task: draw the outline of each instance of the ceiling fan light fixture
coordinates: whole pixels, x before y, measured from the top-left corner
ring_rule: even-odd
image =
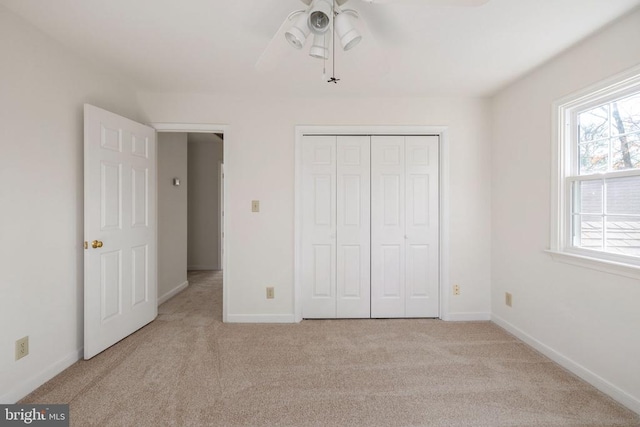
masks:
[[[331,21],[332,5],[328,0],[315,0],[313,3],[309,13],[308,22],[308,26],[313,33],[317,35],[326,33],[329,29]]]
[[[360,34],[354,26],[349,17],[346,13],[339,13],[335,19],[335,26],[336,34],[341,43],[344,50],[347,51],[351,49],[357,45],[362,40],[362,36]]]
[[[329,36],[328,34],[315,34],[313,40],[313,44],[310,50],[309,55],[312,57],[325,60],[329,58],[329,50],[328,46],[329,42],[328,40]]]
[[[308,25],[309,14],[305,12],[301,14],[291,28],[285,33],[285,37],[288,42],[297,49],[301,49],[305,45],[307,37],[308,37],[311,31]]]

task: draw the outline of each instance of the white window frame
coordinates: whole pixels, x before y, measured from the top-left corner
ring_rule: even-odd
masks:
[[[573,160],[576,156],[576,129],[571,125],[576,123],[578,113],[588,109],[625,96],[640,91],[640,65],[627,71],[556,101],[553,105],[552,166],[551,211],[551,231],[549,252],[555,260],[636,279],[640,279],[640,258],[575,247],[571,245],[571,184],[576,181],[587,179],[592,180],[603,175],[578,176]],[[607,177],[622,177],[632,175],[637,175],[637,171],[607,172]]]

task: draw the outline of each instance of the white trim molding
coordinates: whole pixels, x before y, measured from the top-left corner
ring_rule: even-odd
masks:
[[[491,319],[494,323],[512,334],[550,359],[590,384],[599,390],[636,413],[640,414],[640,399],[628,393],[581,365],[513,325],[502,318],[493,314]]]
[[[449,141],[448,126],[424,126],[420,125],[398,126],[393,125],[387,126],[339,126],[322,126],[300,125],[295,127],[295,179],[294,190],[295,194],[294,215],[295,226],[294,243],[294,284],[293,297],[294,317],[296,322],[300,322],[302,318],[302,295],[301,239],[302,221],[301,214],[302,210],[300,194],[301,190],[300,185],[302,181],[302,151],[301,147],[304,135],[434,135],[439,136],[440,152],[440,185],[439,189],[440,205],[440,269],[439,273],[440,287],[440,320],[451,320],[449,314],[450,248],[450,207],[449,200],[450,196],[449,171]],[[488,313],[483,313],[487,318],[473,320],[488,320]]]
[[[549,250],[545,250],[556,262],[561,262],[581,267],[613,274],[638,280],[640,280],[640,267],[632,265],[620,263],[599,258],[595,258],[583,255],[576,254],[568,252],[561,252]]]
[[[188,265],[187,268],[188,271],[220,271],[220,268],[216,265]]]
[[[158,298],[158,306],[159,306],[165,302],[172,298],[184,290],[188,287],[189,283],[190,282],[186,281],[184,282],[168,292]]]
[[[458,312],[456,313],[448,313],[447,317],[441,320],[456,322],[477,321],[491,321],[491,313],[487,312]]]
[[[187,123],[159,122],[154,122],[147,124],[159,132],[204,133],[222,133],[224,136],[223,153],[223,157],[226,167],[224,186],[224,205],[229,206],[228,195],[228,190],[233,174],[228,172],[233,172],[231,160],[229,156],[228,146],[234,142],[234,136],[230,125],[220,124]],[[234,234],[228,230],[226,219],[223,217],[223,233],[225,237],[223,243],[225,256],[221,267],[224,272],[223,279],[223,322],[228,322],[229,292],[229,285],[232,279],[232,272],[228,267],[232,254],[229,249],[229,244]]]
[[[229,314],[226,322],[231,323],[296,323],[295,315],[291,314]]]
[[[84,349],[80,348],[58,361],[52,364],[38,373],[22,381],[11,390],[0,397],[0,404],[11,404],[16,403],[23,398],[51,379],[83,358]]]
[[[203,124],[181,123],[167,123],[155,122],[147,124],[158,132],[170,132],[203,133],[225,133],[229,127],[228,125],[216,124]]]

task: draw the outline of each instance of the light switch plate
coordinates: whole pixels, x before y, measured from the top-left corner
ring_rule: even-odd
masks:
[[[259,212],[260,210],[260,204],[259,200],[253,200],[251,204],[252,212]]]

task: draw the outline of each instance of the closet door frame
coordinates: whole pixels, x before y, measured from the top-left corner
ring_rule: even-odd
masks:
[[[431,135],[439,137],[439,221],[440,225],[439,248],[439,318],[443,320],[450,320],[449,313],[449,291],[450,287],[449,268],[450,245],[449,234],[450,215],[449,200],[449,157],[448,128],[441,126],[295,126],[295,199],[294,218],[295,222],[294,239],[294,282],[293,303],[296,322],[301,322],[303,302],[302,295],[302,203],[302,146],[305,135],[399,135],[403,136],[420,135]]]

